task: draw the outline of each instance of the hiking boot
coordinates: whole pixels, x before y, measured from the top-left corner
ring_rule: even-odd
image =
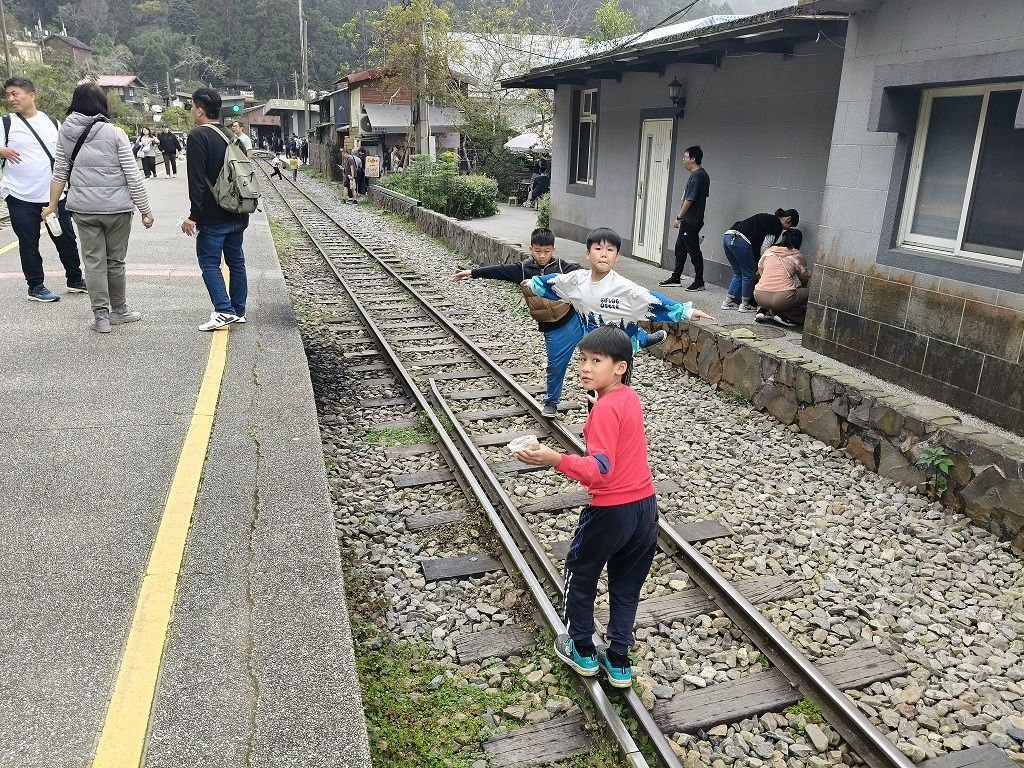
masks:
[[[659,330],[655,332],[648,334],[646,343],[640,347],[645,349],[663,342],[667,337],[667,331],[663,330]]]
[[[554,642],[554,649],[557,656],[580,675],[590,677],[599,673],[599,665],[597,655],[583,656],[577,653],[573,641],[568,634],[560,634]]]
[[[681,280],[678,278],[674,278],[670,277],[658,283],[661,286],[668,286],[681,285]]]
[[[557,417],[558,413],[558,404],[551,402],[547,402],[543,404],[542,415],[549,418],[553,418]]]
[[[34,288],[30,288],[27,296],[29,300],[37,301],[46,303],[59,301],[60,297],[52,292],[44,286],[39,286]]]
[[[738,308],[739,304],[730,295],[721,305],[721,309],[726,310],[734,310]]]
[[[132,310],[126,305],[113,309],[110,313],[110,321],[111,325],[123,324],[135,322],[141,320],[141,313]]]
[[[67,293],[87,293],[87,286],[83,279],[76,281],[67,283]]]
[[[224,313],[215,311],[211,313],[210,320],[206,323],[199,326],[199,330],[204,331],[213,331],[227,326],[234,323],[238,320],[237,316],[231,313]]]
[[[696,292],[705,290],[705,285],[703,281],[696,281],[696,280],[688,286],[685,290],[688,292]]]
[[[99,333],[109,333],[111,330],[111,324],[108,310],[104,309],[94,310],[94,319],[92,325],[93,329]]]
[[[604,671],[610,684],[616,688],[630,688],[632,684],[632,670],[626,657],[626,666],[621,666],[617,663],[609,659],[610,650],[606,647],[598,648],[597,655],[600,668]]]

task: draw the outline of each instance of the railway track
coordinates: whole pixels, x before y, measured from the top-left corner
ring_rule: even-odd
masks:
[[[402,450],[439,451],[447,468],[393,476],[394,485],[405,488],[454,481],[478,505],[492,525],[504,555],[476,551],[424,563],[424,577],[468,576],[505,568],[526,587],[548,630],[556,634],[565,630],[556,605],[563,583],[557,563],[568,542],[545,540],[532,526],[541,515],[566,514],[587,501],[579,490],[551,491],[543,483],[531,488],[536,469],[512,461],[504,445],[513,438],[528,432],[563,450],[582,453],[581,424],[543,418],[533,390],[524,388],[501,363],[517,359],[517,353],[479,343],[452,321],[453,311],[406,262],[373,243],[373,234],[342,223],[288,179],[275,190],[334,275],[342,292],[337,299],[321,296],[321,301],[349,304],[358,318],[358,327],[345,319],[341,327],[358,335],[348,355],[375,361],[349,370],[371,376],[393,370],[438,437],[435,445],[414,446]],[[904,768],[914,764],[852,704],[842,691],[903,674],[907,671],[877,651],[856,652],[814,666],[758,612],[753,603],[786,598],[792,585],[778,578],[731,584],[692,546],[698,541],[729,533],[710,520],[674,525],[663,515],[660,522],[661,554],[687,573],[696,589],[642,602],[638,622],[658,625],[719,609],[771,662],[774,668],[730,687],[721,684],[678,695],[651,713],[633,688],[610,697],[595,679],[579,678],[601,719],[631,765],[649,765],[627,722],[633,719],[649,752],[662,766],[682,766],[668,740],[672,733],[697,731],[783,707],[804,697],[819,705],[824,717],[862,761],[871,766]],[[954,753],[935,766],[1012,765],[998,749]],[[460,521],[459,511],[445,511],[406,519],[409,531]],[[508,651],[516,642],[513,632],[490,636],[496,651]],[[664,497],[679,489],[663,481],[658,494]]]

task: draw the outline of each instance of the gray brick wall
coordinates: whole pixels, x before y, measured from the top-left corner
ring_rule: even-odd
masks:
[[[719,237],[736,219],[782,207],[799,209],[807,253],[814,253],[843,52],[824,41],[797,47],[794,58],[784,59],[779,53],[725,58],[719,70],[707,65],[682,65],[668,68],[663,78],[656,73],[627,73],[621,81],[601,80],[597,182],[594,197],[567,193],[571,88],[562,85],[556,93],[555,124],[552,170],[552,221],[557,235],[577,237],[596,226],[612,226],[627,242],[632,238],[642,110],[670,107],[667,84],[675,77],[686,85],[686,115],[675,123],[673,155],[675,166],[670,186],[663,263],[670,266],[676,231],[667,226],[678,207],[687,176],[679,160],[686,146],[701,144],[712,183],[706,214],[704,251],[708,278],[719,283],[729,271]]]
[[[882,75],[900,67],[914,68],[923,79],[954,71],[952,79],[920,85],[951,85],[977,77],[977,57],[993,57],[1004,63],[1014,62],[1024,48],[1024,4],[1016,0],[988,0],[966,3],[955,0],[888,0],[877,10],[853,15],[849,26],[821,217],[810,303],[803,344],[1024,433],[1024,297],[1021,275],[972,262],[908,252],[897,267],[885,257],[894,248],[893,233],[902,199],[905,167],[913,138],[912,124],[902,133],[872,130],[882,90]],[[956,72],[958,59],[966,63]]]

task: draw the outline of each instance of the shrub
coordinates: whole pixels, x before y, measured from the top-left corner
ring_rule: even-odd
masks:
[[[405,172],[387,175],[380,183],[385,187],[420,200],[423,206],[443,214],[464,219],[493,215],[498,212],[497,204],[498,184],[492,179],[480,175],[458,176],[455,154],[448,152],[433,161],[428,155],[416,155]]]
[[[549,192],[538,198],[537,211],[537,228],[550,228],[550,210],[551,204]]]

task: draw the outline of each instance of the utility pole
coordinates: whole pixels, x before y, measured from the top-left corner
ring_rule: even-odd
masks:
[[[299,0],[300,5],[301,39],[302,44],[301,48],[302,62],[301,60],[302,74],[302,96],[304,104],[304,129],[308,137],[310,129],[309,88],[310,88],[309,73],[308,23],[302,15],[301,4],[302,0]]]
[[[13,71],[9,47],[6,23],[6,16],[3,3],[3,0],[0,0],[0,32],[3,36],[4,52],[8,76],[13,78]]]
[[[428,40],[427,27],[428,23],[425,18],[421,24],[420,34],[419,77],[419,84],[417,96],[417,106],[418,118],[416,126],[416,142],[418,154],[430,154],[430,138],[429,107],[427,101],[428,79],[428,55],[427,48]]]
[[[172,91],[171,86],[171,80],[170,73],[169,69],[166,73],[167,83],[167,87],[168,99],[167,106],[170,107],[171,103],[175,97],[175,95]]]

